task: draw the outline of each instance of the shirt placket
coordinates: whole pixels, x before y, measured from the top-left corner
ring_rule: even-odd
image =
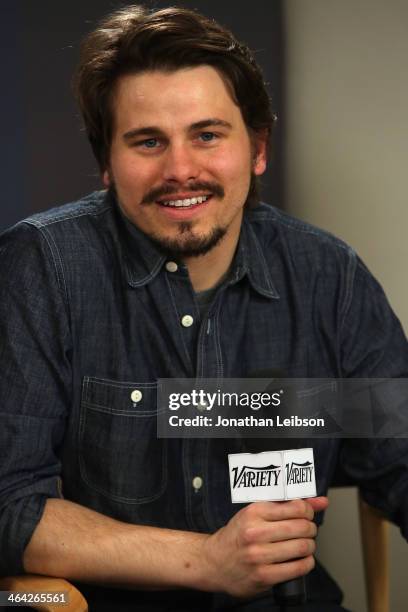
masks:
[[[200,319],[199,310],[194,297],[194,292],[189,279],[187,269],[174,262],[167,261],[165,265],[171,297],[174,301],[175,325],[175,333],[180,337],[192,367],[191,378],[196,378],[198,386],[200,379],[222,377],[222,360],[219,329],[218,324],[218,306],[222,291],[220,290],[204,318]],[[185,501],[185,509],[187,524],[194,531],[209,531],[211,522],[206,511],[209,489],[207,464],[208,460],[209,441],[206,439],[184,438],[181,445]],[[206,408],[199,406],[198,410]]]
[[[192,529],[203,531],[211,530],[212,522],[208,512],[211,489],[208,466],[210,446],[210,439],[184,439],[185,477],[187,512],[188,519]],[[223,296],[224,290],[220,288],[201,323],[196,348],[196,371],[197,387],[202,379],[218,379],[223,377],[223,365],[220,338],[219,320],[220,304]]]

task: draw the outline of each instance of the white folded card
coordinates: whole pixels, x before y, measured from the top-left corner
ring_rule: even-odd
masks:
[[[228,454],[231,493],[232,503],[242,503],[258,501],[273,501],[312,497],[316,496],[315,468],[312,448],[306,448],[278,451],[268,451],[255,454],[251,453]]]

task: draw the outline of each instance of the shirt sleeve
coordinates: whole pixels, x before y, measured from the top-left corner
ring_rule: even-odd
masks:
[[[62,497],[61,489],[59,449],[63,439],[66,417],[71,396],[70,335],[67,305],[63,276],[56,249],[46,229],[21,223],[0,236],[0,500],[0,574],[23,573],[23,553],[42,515],[46,499],[50,497]]]
[[[408,378],[408,343],[401,325],[389,304],[382,288],[360,260],[356,258],[350,284],[348,305],[343,320],[341,339],[343,373],[345,377],[361,378],[396,379]],[[363,497],[368,503],[384,512],[389,519],[400,526],[403,535],[408,541],[408,439],[400,437],[386,438],[378,436],[374,438],[347,439],[343,440],[340,462],[341,469],[359,486]],[[408,421],[408,397],[398,397],[398,406],[382,406],[381,409],[392,418],[392,410],[405,410],[404,421]],[[407,385],[399,382],[402,392],[407,389]]]

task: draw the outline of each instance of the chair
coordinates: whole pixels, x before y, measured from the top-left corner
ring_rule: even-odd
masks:
[[[31,604],[32,608],[46,612],[88,612],[88,605],[85,599],[78,589],[71,584],[66,579],[29,574],[24,575],[14,576],[0,578],[0,590],[14,591],[30,593],[37,592],[64,592],[67,594],[68,604],[63,606],[50,603],[45,603]]]
[[[389,612],[390,608],[389,567],[389,548],[388,544],[389,536],[389,526],[387,521],[380,512],[367,504],[359,495],[359,511],[363,558],[368,612]]]
[[[388,525],[386,520],[378,511],[370,506],[359,497],[359,510],[361,531],[368,612],[389,612],[389,572],[388,549]],[[74,586],[64,579],[27,574],[19,576],[0,578],[0,589],[4,590],[25,592],[64,591],[68,593],[69,604],[64,606],[49,604],[33,604],[34,609],[49,612],[88,612],[87,602],[80,592]]]

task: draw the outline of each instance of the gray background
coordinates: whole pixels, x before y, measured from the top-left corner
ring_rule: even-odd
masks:
[[[407,204],[408,184],[407,162],[408,158],[408,82],[407,69],[408,47],[408,1],[399,0],[285,0],[284,30],[286,66],[285,88],[286,106],[285,168],[286,206],[290,212],[335,233],[354,247],[383,286],[394,309],[408,331],[408,287],[406,270],[408,259],[408,208]],[[346,591],[345,606],[355,612],[365,612],[365,604],[355,494],[349,490],[331,490],[331,507],[319,539],[318,552]],[[391,612],[408,611],[408,548],[397,527],[391,526]]]

